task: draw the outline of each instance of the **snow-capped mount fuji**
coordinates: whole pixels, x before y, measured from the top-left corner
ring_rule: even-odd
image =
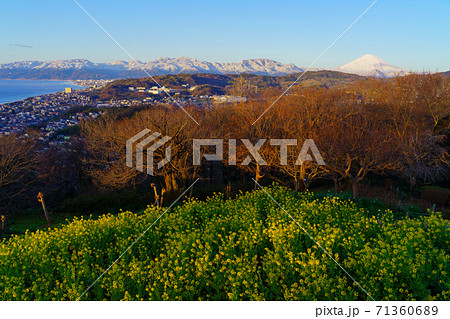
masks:
[[[406,75],[410,72],[402,68],[393,65],[374,55],[370,54],[367,54],[347,64],[338,67],[331,70],[347,73],[351,73],[364,76],[384,77],[382,78],[390,77]]]

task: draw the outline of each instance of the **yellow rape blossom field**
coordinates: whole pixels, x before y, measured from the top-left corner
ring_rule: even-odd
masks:
[[[204,201],[190,200],[168,212],[83,296],[81,300],[369,300],[368,296],[270,199],[264,191],[254,191],[226,201],[221,194]],[[367,291],[375,300],[450,300],[450,223],[438,213],[414,219],[396,219],[391,211],[372,211],[359,207],[351,200],[330,196],[318,198],[311,193],[297,193],[275,185],[267,190],[293,218],[313,236]],[[0,244],[0,300],[76,300],[119,256],[132,243],[158,218],[164,210],[149,206],[143,214],[124,212],[116,216],[106,215],[98,219],[76,219],[69,224],[45,231],[39,231],[3,240]]]

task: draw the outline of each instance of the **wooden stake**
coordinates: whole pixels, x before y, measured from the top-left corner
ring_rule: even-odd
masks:
[[[38,195],[37,194],[38,201],[42,204],[46,220],[47,220],[48,225],[50,225],[51,221],[46,208],[44,200],[44,196],[40,191]]]
[[[1,233],[4,234],[6,233],[6,216],[2,215],[1,216]]]

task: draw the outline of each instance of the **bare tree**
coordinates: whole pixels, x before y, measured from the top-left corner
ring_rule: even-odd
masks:
[[[7,207],[11,205],[23,195],[36,180],[36,176],[35,172],[39,161],[39,157],[36,149],[36,145],[33,137],[20,136],[14,134],[7,136],[0,135],[0,206]]]
[[[153,190],[157,192],[160,199],[165,192],[170,197],[172,193],[176,193],[195,177],[195,169],[192,164],[192,154],[191,147],[193,125],[180,109],[155,108],[139,112],[130,117],[120,118],[110,115],[95,121],[89,121],[82,123],[82,134],[86,140],[86,148],[89,154],[84,158],[87,172],[97,186],[102,189],[119,189],[127,186],[131,186],[150,178],[154,184]],[[160,169],[155,170],[155,176],[149,176],[135,169],[126,166],[126,141],[144,129],[148,129],[172,138],[164,145],[171,148],[171,160]],[[156,164],[166,157],[165,148],[161,147],[155,151],[153,160]],[[191,114],[195,111],[190,109]]]

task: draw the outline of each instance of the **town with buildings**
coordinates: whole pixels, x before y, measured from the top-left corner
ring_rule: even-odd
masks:
[[[77,90],[68,87],[62,92],[28,98],[24,100],[2,104],[0,104],[0,134],[8,135],[14,133],[22,133],[30,128],[34,128],[42,132],[43,139],[50,139],[60,134],[59,132],[71,126],[77,125],[83,120],[96,118],[104,113],[107,109],[116,108],[123,108],[141,105],[160,105],[171,106],[195,105],[203,107],[219,103],[237,103],[246,101],[246,97],[231,96],[227,95],[213,96],[204,95],[196,97],[190,94],[179,94],[183,91],[188,92],[194,89],[185,84],[183,89],[174,89],[156,86],[150,87],[129,87],[128,92],[133,93],[146,93],[146,97],[138,98],[99,100],[94,98],[89,94],[108,84],[112,80],[76,80],[76,84],[86,88]]]
[[[71,110],[77,110],[88,109],[96,106],[96,102],[92,101],[89,95],[85,94],[85,90],[73,90],[70,88],[66,88],[65,92],[61,92],[28,98],[24,100],[10,103],[0,104],[0,134],[8,135],[12,133],[19,133],[24,132],[27,128],[34,127],[42,131],[45,136],[50,137],[57,132],[70,126],[77,125],[81,119],[96,117],[101,113],[93,112],[86,113],[82,112],[71,112]]]

